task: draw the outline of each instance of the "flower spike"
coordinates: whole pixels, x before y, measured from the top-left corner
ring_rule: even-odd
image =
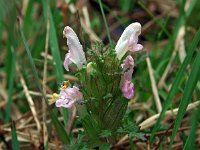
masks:
[[[76,34],[73,30],[73,29],[68,26],[66,26],[63,31],[63,36],[67,38],[67,43],[69,50],[70,51],[66,54],[64,62],[64,66],[67,71],[69,71],[69,70],[68,66],[72,63],[76,64],[79,70],[80,69],[81,69],[86,62],[85,54],[84,53],[82,46],[80,43],[78,38]]]

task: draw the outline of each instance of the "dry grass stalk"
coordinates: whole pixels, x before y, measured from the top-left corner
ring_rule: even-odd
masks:
[[[159,113],[162,111],[162,107],[158,92],[158,91],[155,80],[153,72],[153,67],[152,69],[151,63],[149,57],[147,57],[146,60],[148,68],[150,78],[152,89],[152,90],[154,97],[157,110]]]
[[[177,38],[175,42],[175,49],[178,49],[179,58],[181,62],[181,64],[184,60],[186,56],[185,46],[185,42],[184,38],[185,34],[185,26],[181,26],[183,27],[180,27],[178,33]]]
[[[158,118],[160,114],[160,113],[157,114],[152,116],[141,123],[138,125],[142,128],[139,129],[143,130],[148,128],[155,124],[157,119],[158,119]],[[178,109],[179,108],[174,108],[176,109],[166,111],[165,114],[165,116],[172,117],[173,115],[177,115]],[[197,102],[190,103],[187,108],[186,111],[187,111],[191,110],[195,108],[199,105],[199,101],[195,101]]]
[[[82,18],[80,18],[81,24],[81,25],[88,35],[91,41],[95,42],[100,41],[101,41],[94,31],[90,28],[88,27],[87,26],[84,22]]]
[[[184,35],[185,37],[185,27],[183,24],[179,29],[175,43],[175,48],[173,52],[169,62],[164,72],[158,85],[159,88],[162,88],[168,73],[171,67],[173,61],[176,55],[177,51],[179,52],[179,57],[181,62],[181,64],[186,56],[185,45]],[[185,6],[185,11],[187,11],[190,5],[191,0],[187,0]]]
[[[87,6],[84,5],[82,9],[83,14],[85,22],[85,24],[89,29],[90,27],[90,19],[88,11]]]
[[[53,57],[49,54],[46,55],[45,52],[42,52],[41,55],[43,57],[47,57],[47,59],[52,61],[53,59]]]
[[[35,105],[32,98],[29,93],[28,88],[22,75],[19,69],[18,65],[16,65],[18,76],[19,74],[20,79],[20,83],[21,83],[24,90],[25,95],[29,104],[32,114],[37,126],[38,131],[40,132],[41,130],[41,126],[38,118],[37,115],[35,107]]]
[[[49,35],[50,25],[49,6],[47,12],[48,15],[46,31],[45,47],[44,59],[43,80],[42,86],[43,88],[44,95],[46,95],[47,91],[46,85],[47,79],[47,60],[49,44]],[[45,145],[48,139],[48,136],[46,124],[46,105],[44,97],[42,100],[42,111],[43,127],[43,139],[44,145]]]
[[[40,92],[30,91],[29,89],[29,94],[31,95],[38,96],[42,97],[43,96]],[[45,94],[46,98],[51,98],[53,96],[50,94],[46,94],[46,96]]]
[[[68,123],[66,129],[68,134],[70,135],[71,131],[72,131],[74,122],[75,122],[77,111],[75,106],[74,106],[70,109],[69,110],[69,116]]]
[[[174,50],[171,57],[170,58],[170,59],[166,68],[164,71],[164,72],[158,84],[158,88],[162,88],[164,86],[166,78],[169,72],[172,67],[171,68],[172,64],[172,63],[175,57],[178,50],[179,49],[174,49]]]
[[[157,114],[152,116],[148,118],[141,123],[139,125],[141,130],[147,129],[154,125],[160,114],[160,113]],[[168,116],[168,117],[172,117],[173,115],[177,115],[178,109],[179,108],[174,108],[176,109],[166,111],[165,113],[165,117]],[[200,101],[195,101],[197,102],[190,103],[187,108],[186,111],[186,112],[191,110],[195,108],[199,105]],[[128,139],[128,135],[126,135],[120,139],[117,143],[116,145],[121,145],[123,143]]]

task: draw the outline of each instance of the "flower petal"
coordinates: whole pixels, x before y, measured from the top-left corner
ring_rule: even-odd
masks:
[[[120,85],[121,89],[122,87],[125,83],[127,81],[131,81],[132,79],[132,77],[133,69],[129,69],[131,70],[126,71],[122,77],[121,78]]]
[[[119,39],[116,45],[115,50],[117,54],[118,59],[121,60],[121,59],[125,54],[128,50],[128,48],[127,50],[129,43],[130,45],[130,41],[134,42],[138,42],[137,41],[137,36],[139,36],[141,32],[141,24],[137,22],[131,24],[127,27],[126,28]],[[132,36],[135,35],[136,37]]]
[[[138,34],[137,36],[134,32],[130,37],[128,41],[128,45],[135,44],[139,43],[138,42]]]
[[[65,60],[67,61],[64,64],[66,70],[68,71],[69,69],[68,70],[68,65],[72,62],[77,65],[77,66],[80,70],[85,62],[86,63],[85,55],[81,44],[80,43],[78,38],[76,34],[73,30],[73,29],[68,26],[66,26],[63,31],[63,36],[67,38],[67,44],[69,49],[69,53],[67,54]]]
[[[62,105],[62,107],[69,108],[71,108],[75,102],[76,101],[71,101],[73,100],[69,101],[69,103],[66,103]]]
[[[65,69],[68,71],[69,71],[69,67],[68,67],[72,62],[70,59],[70,53],[67,53],[65,57],[64,64],[63,64]]]
[[[61,98],[57,100],[55,104],[57,108],[58,107],[61,107],[66,104],[68,104],[70,100],[68,99],[61,99]]]
[[[139,44],[135,44],[137,45],[134,45],[133,49],[129,51],[134,51],[132,52],[136,51],[139,51],[143,49],[143,45]]]
[[[126,69],[130,69],[134,67],[134,61],[131,55],[128,55],[124,60],[122,65],[121,63],[121,65],[123,69],[123,71],[128,70]]]
[[[61,89],[59,97],[61,97],[56,101],[55,105],[58,107],[63,107],[68,108],[72,107],[73,104],[78,101],[83,100],[83,97],[81,92],[80,92],[78,87],[74,86],[71,88],[72,87],[68,87],[65,89]]]
[[[124,97],[126,97],[128,99],[132,99],[134,96],[134,86],[132,82],[131,81],[127,81],[127,79],[122,87],[122,89],[121,89],[123,93]]]

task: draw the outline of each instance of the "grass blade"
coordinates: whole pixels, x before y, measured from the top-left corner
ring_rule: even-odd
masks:
[[[14,27],[13,29],[13,24],[15,24],[16,16],[16,12],[15,3],[12,1],[13,2],[11,6],[9,8],[8,3],[10,2],[4,1],[2,3],[1,1],[2,7],[2,9],[4,13],[4,15],[8,15],[9,11],[11,13],[9,18],[8,19],[8,23],[7,27],[5,24],[5,29],[7,30],[8,36],[7,48],[6,55],[6,69],[5,67],[6,75],[6,79],[8,83],[8,87],[7,94],[8,99],[6,107],[6,112],[5,116],[4,121],[7,122],[10,120],[11,109],[13,92],[15,74],[16,56],[16,50],[17,40],[16,31]],[[2,28],[3,26],[3,21],[2,23]],[[3,16],[3,13],[2,14]]]
[[[15,150],[20,150],[19,146],[19,142],[18,141],[15,127],[13,121],[12,124],[11,132],[12,138],[12,149]]]
[[[54,68],[56,71],[56,75],[58,83],[63,82],[64,80],[64,75],[62,65],[63,67],[62,62],[60,56],[59,48],[58,45],[58,41],[57,39],[55,26],[51,11],[50,10],[48,4],[46,0],[42,0],[42,2],[46,23],[48,22],[48,18],[50,22],[49,44],[51,49],[51,52],[53,56],[53,60]],[[66,127],[68,120],[68,110],[64,108],[62,110],[62,114],[64,118],[64,124]],[[49,18],[47,17],[49,16]],[[48,14],[49,12],[49,15]]]
[[[180,125],[183,117],[185,113],[187,107],[189,103],[193,92],[197,84],[200,74],[200,65],[199,67],[200,61],[200,48],[193,64],[193,66],[189,77],[184,90],[182,99],[181,100],[177,116],[175,122],[174,129],[173,127],[172,135],[170,139],[170,143],[169,147],[171,150],[171,147],[173,143],[175,136]]]
[[[108,26],[105,15],[102,4],[102,2],[103,1],[99,0],[98,1],[101,11],[103,18],[106,30],[106,31],[111,48],[113,45],[112,41],[109,30]]]
[[[190,3],[189,9],[188,7],[186,14],[186,17],[189,17],[197,1],[198,0],[192,0]]]
[[[196,133],[195,135],[198,126],[198,122],[200,118],[199,113],[200,109],[200,105],[199,104],[198,109],[195,110],[192,116],[191,124],[191,128],[188,136],[184,146],[184,150],[193,149],[197,148],[195,146]]]
[[[167,97],[165,102],[164,103],[163,108],[157,121],[151,133],[151,136],[150,141],[152,142],[154,139],[155,132],[159,129],[160,123],[162,119],[163,118],[165,113],[169,107],[171,103],[172,99],[177,91],[179,86],[179,84],[182,78],[184,73],[185,73],[187,66],[190,62],[191,60],[196,47],[199,42],[200,38],[200,27],[196,34],[190,46],[189,45],[188,53],[177,74],[176,75],[175,79],[173,83],[169,93]]]
[[[31,65],[31,69],[32,69],[35,80],[35,82],[39,90],[42,94],[43,98],[45,101],[53,123],[58,133],[58,135],[63,143],[69,143],[70,139],[66,132],[64,128],[58,120],[54,113],[51,110],[49,106],[46,98],[43,91],[42,92],[42,88],[39,82],[39,79],[37,71],[31,54],[27,43],[25,39],[24,34],[22,30],[19,25],[20,34],[28,56],[30,65]]]
[[[50,30],[49,37],[49,46],[50,44],[51,51],[53,58],[54,69],[55,69],[57,79],[58,83],[62,82],[64,79],[63,74],[64,76],[63,70],[62,63],[59,50],[58,42],[56,32],[55,26],[51,11],[49,10],[48,9],[48,5],[46,1],[47,0],[42,0],[43,7],[45,19],[47,23],[48,18],[49,20],[50,18],[50,28],[49,32]],[[49,19],[48,16],[48,10],[49,12]]]
[[[10,69],[7,71],[8,91],[8,100],[6,108],[6,114],[4,122],[5,120],[5,122],[9,121],[11,114],[10,116],[11,111],[12,97],[13,89],[15,74],[16,58],[16,52],[15,52],[13,47],[12,47],[8,49],[7,54],[8,55],[7,58],[8,58],[7,61],[7,65],[10,67],[5,67]]]

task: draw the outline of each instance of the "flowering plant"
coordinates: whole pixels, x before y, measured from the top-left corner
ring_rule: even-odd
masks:
[[[94,140],[98,141],[101,131],[106,130],[110,130],[113,134],[121,126],[121,122],[127,108],[128,101],[134,97],[134,86],[132,82],[132,77],[134,65],[134,60],[129,52],[133,52],[141,50],[144,47],[140,44],[138,44],[138,37],[141,32],[141,25],[138,23],[132,23],[125,29],[117,43],[115,49],[111,48],[105,48],[99,43],[95,45],[92,49],[87,51],[87,53],[84,53],[82,45],[81,45],[77,36],[73,29],[68,26],[64,27],[63,36],[67,39],[67,43],[69,50],[65,57],[64,64],[64,68],[68,71],[70,70],[69,67],[72,63],[76,65],[78,70],[75,74],[79,79],[77,83],[72,86],[70,85],[69,81],[65,81],[63,85],[60,90],[60,94],[54,94],[55,105],[58,107],[71,108],[74,104],[77,108],[78,112],[85,130],[90,138],[94,141]]]

